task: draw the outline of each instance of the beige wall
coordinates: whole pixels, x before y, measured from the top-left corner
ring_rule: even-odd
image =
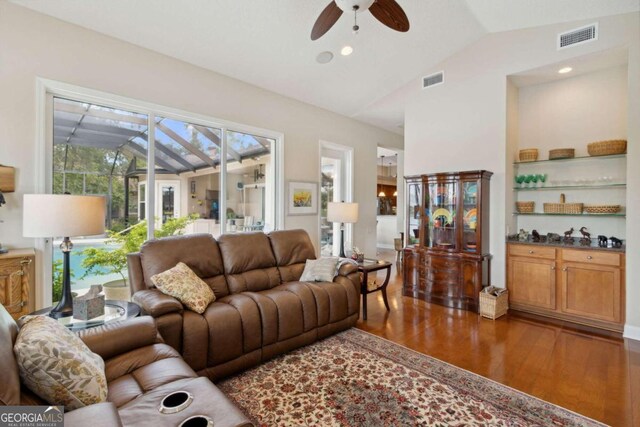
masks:
[[[17,192],[6,195],[7,204],[0,209],[0,241],[8,247],[32,247],[35,241],[22,237],[22,194],[35,192],[37,172],[34,167],[36,156],[36,78],[40,77],[257,127],[284,133],[285,142],[284,171],[286,180],[319,181],[319,139],[355,148],[355,199],[361,206],[360,222],[355,226],[355,243],[370,254],[375,253],[375,209],[376,145],[401,148],[403,144],[402,137],[336,114],[153,52],[5,2],[0,3],[0,163],[17,167]],[[318,219],[314,216],[285,217],[285,228],[305,228],[316,245],[318,237]]]
[[[405,110],[405,171],[408,175],[429,172],[476,169],[487,169],[494,172],[491,184],[491,251],[494,255],[493,270],[494,285],[505,286],[505,235],[510,222],[512,203],[507,191],[513,179],[511,170],[515,152],[512,142],[507,146],[507,134],[518,135],[518,129],[507,129],[507,98],[513,99],[515,88],[508,89],[507,76],[594,52],[623,47],[629,48],[628,84],[627,133],[629,144],[627,161],[629,165],[640,164],[640,22],[638,13],[598,18],[600,32],[598,41],[559,51],[555,47],[557,33],[593,22],[593,20],[554,25],[489,35],[429,70],[424,70],[423,75],[444,70],[446,83],[426,90],[420,90],[419,79],[411,83],[411,89],[402,88],[411,94]],[[636,308],[640,296],[640,227],[635,220],[627,220],[627,334],[633,333],[640,340],[640,311]],[[640,213],[640,168],[629,167],[627,175],[627,218],[637,218]],[[425,153],[419,156],[410,153]]]

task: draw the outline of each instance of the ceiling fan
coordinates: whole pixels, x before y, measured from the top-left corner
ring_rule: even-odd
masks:
[[[407,16],[396,0],[333,0],[322,12],[314,24],[311,34],[311,40],[317,40],[327,32],[337,21],[345,11],[354,12],[354,22],[353,31],[356,32],[360,29],[357,23],[357,13],[362,12],[368,9],[377,20],[391,29],[401,32],[408,32],[410,25]]]

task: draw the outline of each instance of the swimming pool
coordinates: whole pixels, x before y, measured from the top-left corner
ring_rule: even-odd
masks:
[[[106,239],[90,239],[85,240],[73,240],[73,249],[70,254],[70,269],[72,273],[71,282],[71,287],[73,291],[88,288],[93,284],[103,284],[109,281],[123,279],[119,274],[93,275],[81,279],[85,273],[86,269],[82,267],[82,262],[85,257],[82,251],[87,248],[106,248],[110,250],[117,248],[117,245],[109,245],[105,244]],[[59,247],[61,241],[53,241],[53,263],[57,260],[62,261],[63,257],[62,252]],[[125,277],[127,275],[125,270]]]

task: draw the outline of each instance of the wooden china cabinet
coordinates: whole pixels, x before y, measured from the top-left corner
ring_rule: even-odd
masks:
[[[437,304],[474,311],[478,310],[480,289],[490,281],[489,227],[489,186],[492,172],[481,170],[475,171],[441,173],[406,177],[407,229],[407,245],[404,250],[403,277],[403,294]]]

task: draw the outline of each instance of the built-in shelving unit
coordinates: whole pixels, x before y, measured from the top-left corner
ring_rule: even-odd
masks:
[[[557,190],[571,190],[594,189],[605,189],[618,188],[622,189],[626,188],[626,183],[621,183],[619,184],[598,184],[576,185],[549,186],[533,187],[514,187],[513,190],[516,191],[534,191]]]
[[[521,162],[514,162],[513,164],[514,166],[535,164],[546,163],[554,163],[577,162],[583,160],[599,160],[606,159],[625,158],[627,154],[614,154],[616,155],[594,156],[580,156],[571,158],[559,159],[546,159],[533,161]]]
[[[514,212],[513,215],[524,216],[565,216],[570,217],[568,216],[585,217],[623,217],[621,218],[627,217],[625,213],[598,214],[596,213],[592,214],[588,213],[574,214],[552,213],[522,213]]]

